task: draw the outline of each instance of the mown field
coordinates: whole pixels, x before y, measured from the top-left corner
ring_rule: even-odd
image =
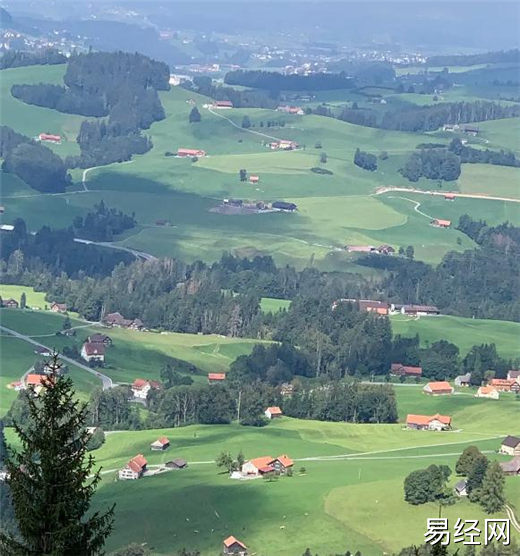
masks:
[[[397,551],[403,546],[421,542],[428,517],[437,516],[437,505],[411,506],[403,501],[402,483],[408,472],[435,463],[453,465],[466,445],[475,444],[492,459],[505,459],[494,454],[502,436],[519,432],[512,423],[519,410],[513,396],[496,402],[475,399],[470,395],[461,394],[448,399],[426,398],[417,386],[397,386],[396,390],[401,415],[418,409],[422,412],[449,411],[459,432],[437,433],[403,430],[402,425],[360,425],[306,421],[284,418],[261,429],[236,425],[208,426],[197,425],[176,429],[110,433],[104,446],[95,452],[97,463],[103,467],[103,481],[96,497],[96,509],[116,502],[116,525],[107,547],[113,549],[134,542],[147,542],[153,554],[172,554],[183,547],[209,555],[217,553],[223,538],[232,534],[244,541],[257,555],[300,555],[308,546],[323,555],[358,550],[368,556]],[[296,460],[294,477],[282,477],[277,481],[232,481],[211,462],[223,450],[236,454],[241,450],[247,458],[286,453]],[[133,482],[115,481],[116,470],[137,453],[144,453],[150,464],[157,464],[179,456],[189,461],[189,469],[171,472]],[[486,517],[479,507],[465,500],[442,510],[452,525],[457,518],[482,520]],[[507,478],[506,493],[510,504],[520,509],[519,478]],[[149,444],[164,433],[173,445],[166,453],[150,453]],[[135,507],[147,508],[139,520],[135,520]],[[458,480],[452,475],[451,485]]]
[[[419,333],[422,346],[443,339],[447,339],[458,346],[463,355],[474,345],[493,342],[496,346],[499,353],[502,357],[514,359],[520,358],[520,323],[485,319],[474,319],[461,317],[449,316],[423,317],[415,319],[402,315],[391,316],[391,321],[393,333],[408,337],[412,337]]]
[[[433,135],[377,130],[314,115],[291,116],[260,109],[237,109],[213,114],[202,107],[207,98],[177,87],[160,93],[167,117],[146,131],[152,138],[154,149],[128,163],[111,165],[89,171],[87,179],[88,192],[49,196],[36,194],[11,176],[0,176],[7,184],[3,221],[8,223],[21,216],[26,219],[31,231],[51,222],[53,226],[68,226],[75,216],[84,214],[102,199],[108,204],[136,214],[139,225],[121,240],[121,244],[161,256],[175,256],[188,261],[218,259],[225,250],[244,256],[271,253],[278,262],[305,266],[311,261],[322,268],[352,269],[353,258],[340,250],[347,244],[385,242],[395,246],[406,245],[414,238],[416,257],[429,262],[438,262],[447,251],[472,247],[472,242],[454,230],[441,235],[405,201],[388,202],[387,196],[371,196],[382,185],[411,186],[428,189],[437,188],[437,183],[422,179],[416,184],[409,183],[397,171],[419,143],[430,142]],[[2,71],[6,106],[2,122],[33,136],[41,128],[63,133],[72,141],[82,118],[23,104],[8,93],[12,83],[47,81],[59,82],[64,66],[54,66],[46,79],[47,68],[33,67]],[[516,170],[494,167],[473,170],[465,167],[459,183],[445,184],[445,188],[482,193],[515,192]],[[270,214],[231,216],[208,212],[222,200],[230,197],[267,201],[278,199],[295,201],[299,209],[296,214]],[[506,147],[513,136],[513,123],[500,120],[483,125],[482,137],[495,147]],[[378,154],[389,154],[374,173],[363,170],[352,164],[356,147]],[[180,147],[198,147],[206,150],[209,156],[196,162],[164,155]],[[293,152],[272,152],[265,144],[274,138],[295,139],[303,148]],[[238,172],[242,167],[261,176],[257,186],[239,181]],[[188,124],[189,100],[195,101],[202,113],[202,122]],[[457,209],[488,212],[487,200],[474,205],[457,203]],[[248,115],[254,127],[247,131],[240,128],[243,115]],[[330,170],[333,175],[319,175],[310,171],[318,165]],[[514,219],[516,208],[503,203],[502,210]],[[284,127],[267,127],[267,121],[285,121]],[[76,191],[83,172],[75,169]],[[156,225],[157,220],[168,220],[171,225],[165,227]],[[320,163],[320,154],[327,153],[327,164]],[[446,136],[435,141],[447,142],[452,138]]]

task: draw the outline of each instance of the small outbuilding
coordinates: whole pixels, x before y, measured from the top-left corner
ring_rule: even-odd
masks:
[[[454,388],[446,381],[439,381],[435,382],[430,382],[424,386],[423,390],[424,394],[436,396],[443,395],[450,395],[454,393]]]
[[[500,449],[500,453],[509,455],[514,456],[520,456],[520,438],[513,436],[507,436],[502,442]]]
[[[467,488],[467,482],[466,480],[462,480],[458,482],[457,482],[454,488],[456,494],[460,497],[466,496],[468,495]]]
[[[163,437],[158,438],[157,440],[150,444],[150,447],[152,451],[163,451],[167,450],[170,446],[170,444],[169,439],[163,436]]]
[[[187,461],[181,458],[176,458],[176,459],[166,462],[165,465],[167,468],[174,469],[183,469],[187,467],[188,466]]]
[[[223,541],[223,555],[228,556],[247,556],[248,553],[246,545],[237,539],[233,536],[230,536]]]
[[[265,415],[268,419],[272,419],[282,417],[283,413],[280,407],[276,406],[272,406],[267,408],[264,413]]]

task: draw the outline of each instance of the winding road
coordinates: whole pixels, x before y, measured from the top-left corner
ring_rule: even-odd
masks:
[[[64,355],[60,354],[60,359],[61,359],[93,375],[97,378],[102,381],[103,391],[112,388],[114,384],[111,378],[96,370],[92,369],[86,365]],[[4,326],[0,325],[0,330],[12,336],[27,342],[35,346],[47,349],[47,350],[52,351],[49,347],[34,340],[30,337],[8,328]]]
[[[513,202],[520,203],[520,199],[510,197],[494,196],[485,194],[469,193],[460,193],[456,192],[423,190],[418,189],[393,186],[385,186],[377,189],[374,195],[380,195],[389,192],[395,192],[414,193],[437,196],[443,196],[448,193],[456,197],[477,199],[486,200],[492,200]]]

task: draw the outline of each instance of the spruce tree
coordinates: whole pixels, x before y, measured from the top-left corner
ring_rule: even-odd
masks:
[[[505,481],[504,474],[498,462],[494,462],[489,465],[483,480],[479,498],[479,502],[487,513],[493,513],[502,509],[505,503],[504,490]]]
[[[76,399],[71,379],[59,375],[61,364],[56,353],[48,363],[49,375],[43,380],[44,388],[37,397],[34,393],[28,397],[30,418],[25,426],[13,424],[21,443],[21,451],[8,453],[6,464],[13,503],[19,534],[16,538],[0,532],[0,553],[16,555],[42,555],[65,556],[102,554],[105,540],[112,530],[114,507],[103,513],[89,513],[91,500],[100,478],[100,470],[93,473],[94,459],[86,454],[90,436],[85,427],[87,411],[85,405]]]

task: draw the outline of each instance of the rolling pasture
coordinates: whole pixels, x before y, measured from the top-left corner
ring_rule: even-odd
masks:
[[[418,144],[432,141],[432,135],[381,130],[359,126],[316,115],[293,116],[262,109],[239,109],[211,112],[201,106],[210,99],[176,87],[160,94],[167,117],[146,131],[154,145],[151,151],[128,162],[92,169],[85,178],[88,191],[78,192],[83,171],[73,170],[75,192],[54,196],[36,194],[11,176],[0,176],[7,184],[3,221],[10,224],[17,216],[26,219],[31,231],[51,222],[53,226],[68,226],[76,215],[83,215],[102,199],[110,206],[136,213],[139,226],[119,240],[121,244],[160,256],[174,256],[189,261],[218,259],[224,250],[240,255],[272,254],[277,261],[303,267],[312,259],[321,268],[340,268],[352,263],[352,257],[336,255],[347,244],[390,243],[396,247],[414,242],[417,258],[437,263],[447,251],[472,247],[472,242],[454,230],[444,231],[441,239],[439,231],[431,228],[427,219],[419,215],[409,201],[388,201],[390,195],[374,196],[376,189],[382,185],[411,186],[397,171]],[[6,104],[2,122],[32,136],[42,129],[64,134],[68,141],[54,147],[63,156],[74,138],[82,118],[24,104],[11,96],[9,90],[12,83],[59,82],[65,66],[20,68],[2,72]],[[474,169],[467,164],[458,183],[446,184],[445,188],[480,193],[513,192],[517,169],[493,167]],[[294,201],[300,210],[295,214],[260,214],[231,216],[208,212],[223,199],[228,197],[269,201],[280,199]],[[482,135],[494,146],[504,147],[513,134],[513,122],[500,120],[482,125]],[[386,151],[388,158],[379,160],[376,172],[363,171],[352,163],[356,147],[378,155]],[[180,147],[203,148],[209,155],[195,162],[166,155]],[[265,145],[274,138],[294,139],[302,147],[291,152],[272,151]],[[260,183],[239,182],[238,171],[243,168],[260,176]],[[478,201],[472,205],[456,202],[457,208],[488,212],[488,201]],[[190,124],[187,117],[194,101],[203,114],[201,123]],[[437,182],[421,179],[414,187],[433,189],[438,188]],[[502,213],[514,220],[516,208],[502,202]],[[311,172],[311,168],[320,166],[331,171],[333,175],[321,175]],[[253,125],[249,130],[241,129],[243,115],[248,115]],[[267,121],[285,121],[284,127],[267,127]],[[327,153],[328,163],[320,163],[320,154]],[[156,225],[159,220],[169,221],[169,226]],[[500,179],[492,181],[496,171],[500,172]]]
[[[512,395],[497,402],[475,399],[468,391],[447,399],[425,398],[418,386],[396,386],[400,417],[414,411],[427,412],[446,411],[453,416],[456,432],[439,433],[403,430],[402,425],[362,425],[308,421],[284,418],[261,429],[236,425],[210,426],[197,425],[175,429],[111,433],[102,447],[94,453],[105,472],[96,498],[97,509],[116,501],[116,525],[107,547],[113,549],[134,542],[147,542],[153,554],[170,554],[184,547],[208,555],[217,553],[222,539],[232,533],[243,541],[256,553],[264,556],[301,554],[308,546],[325,554],[359,550],[368,556],[397,551],[403,546],[421,542],[427,518],[437,516],[437,505],[410,506],[403,501],[402,482],[410,471],[435,463],[453,466],[463,448],[474,443],[492,459],[505,459],[493,454],[505,434],[519,432],[511,429],[512,416],[520,410]],[[285,453],[296,460],[294,477],[281,477],[278,481],[232,481],[211,462],[223,450],[236,454],[241,450],[247,458]],[[188,460],[189,468],[129,482],[115,481],[116,471],[137,453],[144,453],[151,465],[179,457]],[[444,515],[450,519],[485,519],[481,508],[466,501],[458,501],[456,505],[446,507]],[[173,445],[166,453],[150,453],[148,444],[164,433]],[[516,478],[507,479],[506,493],[510,504],[520,508]],[[136,505],[148,508],[139,521],[132,520]],[[457,479],[453,475],[449,483],[454,484]]]

